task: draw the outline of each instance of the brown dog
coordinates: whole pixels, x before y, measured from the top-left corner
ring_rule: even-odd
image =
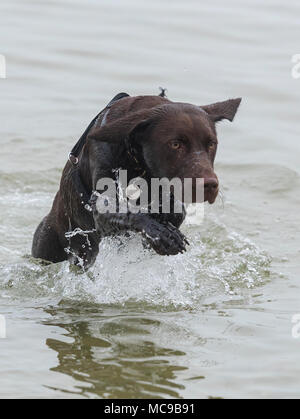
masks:
[[[100,178],[110,178],[116,180],[117,169],[127,169],[128,181],[137,177],[142,177],[150,184],[152,178],[204,179],[204,200],[213,203],[217,196],[219,183],[213,168],[217,147],[216,122],[225,119],[232,121],[242,99],[232,99],[206,106],[199,106],[183,103],[172,102],[161,96],[146,96],[130,97],[126,94],[119,94],[92,122],[73,150],[63,172],[60,189],[55,198],[52,210],[39,226],[34,237],[32,252],[33,256],[49,261],[58,262],[69,259],[86,267],[92,264],[97,256],[101,239],[106,236],[119,234],[128,231],[140,232],[155,251],[162,255],[172,255],[184,251],[187,241],[178,229],[184,219],[184,211],[180,214],[172,211],[168,214],[116,213],[98,213],[94,194],[92,201],[92,211],[88,204]],[[193,201],[196,201],[196,188],[193,184]],[[70,230],[75,232],[66,235]]]

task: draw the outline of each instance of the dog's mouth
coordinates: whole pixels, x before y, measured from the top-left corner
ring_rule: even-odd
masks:
[[[212,177],[208,177],[204,178],[204,201],[210,202],[208,203],[212,205],[215,201],[217,197],[219,190],[219,183],[217,178],[214,174]]]
[[[193,193],[193,196],[192,201],[186,202],[189,203],[194,203],[192,204],[198,203],[209,202],[207,203],[212,204],[215,202],[219,192],[219,190],[218,188],[213,191],[208,190],[204,190],[204,193],[200,194]]]
[[[205,190],[204,197],[204,201],[210,203],[208,204],[213,204],[215,201],[217,197],[219,192],[219,188],[217,188],[214,192],[208,191],[206,192]]]

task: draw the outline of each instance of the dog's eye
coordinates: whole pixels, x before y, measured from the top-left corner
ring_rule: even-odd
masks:
[[[212,141],[208,144],[208,148],[210,151],[215,149],[217,144],[216,142]]]
[[[170,147],[175,150],[176,150],[180,149],[182,145],[180,141],[173,141],[170,143]]]

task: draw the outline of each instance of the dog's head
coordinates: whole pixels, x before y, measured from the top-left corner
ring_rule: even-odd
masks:
[[[218,195],[219,187],[219,182],[214,170],[214,164],[218,143],[215,123],[224,119],[232,121],[241,102],[239,98],[200,107],[182,103],[168,103],[153,109],[148,117],[137,123],[130,132],[128,137],[130,146],[144,163],[153,177],[162,178],[180,178],[183,183],[186,178],[193,178],[192,202],[197,202],[197,193],[195,179],[204,179],[204,200],[213,203]]]

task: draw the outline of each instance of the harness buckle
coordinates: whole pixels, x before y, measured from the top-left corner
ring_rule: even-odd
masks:
[[[77,165],[79,161],[78,157],[75,156],[71,153],[69,153],[69,160],[72,164],[72,165],[76,166]]]

